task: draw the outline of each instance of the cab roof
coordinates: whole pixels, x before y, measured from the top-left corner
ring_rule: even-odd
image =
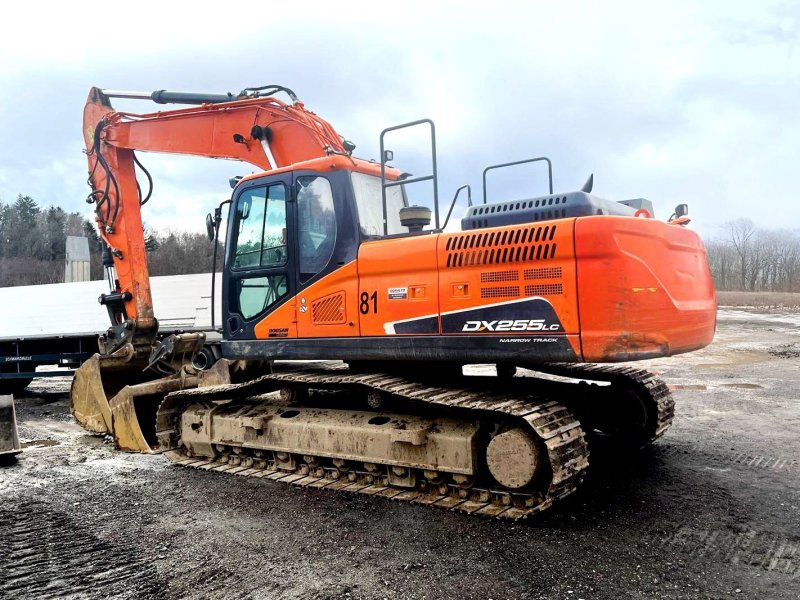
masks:
[[[340,170],[353,171],[380,177],[381,173],[381,164],[377,162],[336,154],[330,156],[312,159],[272,170],[256,172],[243,177],[236,185],[262,177],[295,171],[316,171],[321,173]],[[386,180],[395,180],[400,176],[400,171],[394,167],[386,166]]]

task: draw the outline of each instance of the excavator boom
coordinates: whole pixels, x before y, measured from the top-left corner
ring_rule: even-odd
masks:
[[[266,171],[337,153],[347,154],[343,139],[329,123],[307,110],[299,101],[289,104],[272,97],[234,98],[228,101],[226,96],[192,95],[158,92],[152,95],[161,102],[210,100],[197,107],[141,114],[114,111],[110,103],[111,95],[137,99],[143,95],[117,92],[108,93],[92,87],[84,111],[84,136],[89,164],[90,201],[96,204],[96,218],[100,235],[109,248],[116,274],[112,296],[108,300],[116,317],[112,325],[128,324],[124,337],[145,333],[152,342],[158,326],[153,313],[140,206],[146,201],[136,178],[134,150],[241,160]]]
[[[191,94],[160,91],[148,94],[91,89],[84,109],[83,126],[91,192],[86,201],[94,204],[98,232],[105,245],[103,260],[110,291],[99,298],[108,311],[111,326],[100,339],[100,353],[84,364],[74,377],[71,394],[73,414],[89,431],[127,433],[128,446],[143,446],[134,408],[137,389],[143,396],[152,397],[155,388],[161,393],[198,383],[191,373],[183,372],[206,339],[202,333],[171,336],[169,344],[157,344],[158,322],[154,314],[141,210],[152,194],[152,179],[136,157],[135,150],[239,160],[266,171],[333,154],[348,155],[347,144],[329,123],[307,110],[291,90],[278,86],[267,86],[232,95]],[[193,104],[197,106],[142,114],[115,111],[110,98],[151,99],[158,103]],[[160,371],[174,372],[179,381],[167,380],[163,385],[148,383],[148,389],[135,388],[156,376],[142,372],[145,367],[154,367],[154,361],[161,363]],[[150,189],[145,193],[135,175],[137,166],[146,173]],[[293,101],[291,105],[263,93],[286,92]],[[127,425],[114,428],[114,412],[118,423]]]

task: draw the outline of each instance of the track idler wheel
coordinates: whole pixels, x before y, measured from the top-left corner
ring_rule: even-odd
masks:
[[[535,439],[528,431],[516,427],[493,436],[486,448],[486,460],[489,471],[494,479],[500,484],[509,489],[517,490],[525,488],[534,482],[547,461]]]

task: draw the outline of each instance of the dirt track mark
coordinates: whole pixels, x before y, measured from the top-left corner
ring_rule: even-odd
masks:
[[[784,358],[791,359],[800,357],[800,344],[794,343],[790,343],[772,348],[768,351],[770,355],[780,358]]]
[[[36,501],[19,503],[13,510],[0,510],[0,596],[7,598],[63,598],[67,597],[140,598],[163,598],[162,588],[153,565],[137,555],[125,539],[117,546],[100,539],[66,515]]]
[[[800,472],[800,460],[783,456],[773,456],[743,451],[732,450],[728,452],[719,452],[703,450],[688,444],[662,443],[654,446],[652,450],[654,457],[668,457],[676,455],[681,455],[686,457],[715,465],[737,465],[742,467],[794,474]]]
[[[699,558],[715,558],[732,564],[760,568],[767,571],[788,575],[792,579],[800,579],[800,539],[792,539],[750,529],[738,531],[726,529],[707,530],[681,526],[674,533],[655,539],[656,543],[673,552],[678,548],[685,554]]]

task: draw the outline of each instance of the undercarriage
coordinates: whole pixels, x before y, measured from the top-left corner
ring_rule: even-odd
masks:
[[[409,371],[400,366],[387,372],[365,371],[361,368],[319,363],[272,372],[247,382],[195,388],[169,393],[159,406],[154,425],[139,423],[151,450],[163,452],[178,465],[278,481],[300,486],[361,493],[503,519],[519,519],[544,510],[577,490],[588,471],[591,450],[611,445],[635,450],[660,437],[672,422],[674,403],[665,383],[643,370],[625,366],[547,364],[531,366],[514,376],[514,365],[499,365],[498,376],[452,375],[444,365],[434,371]]]

